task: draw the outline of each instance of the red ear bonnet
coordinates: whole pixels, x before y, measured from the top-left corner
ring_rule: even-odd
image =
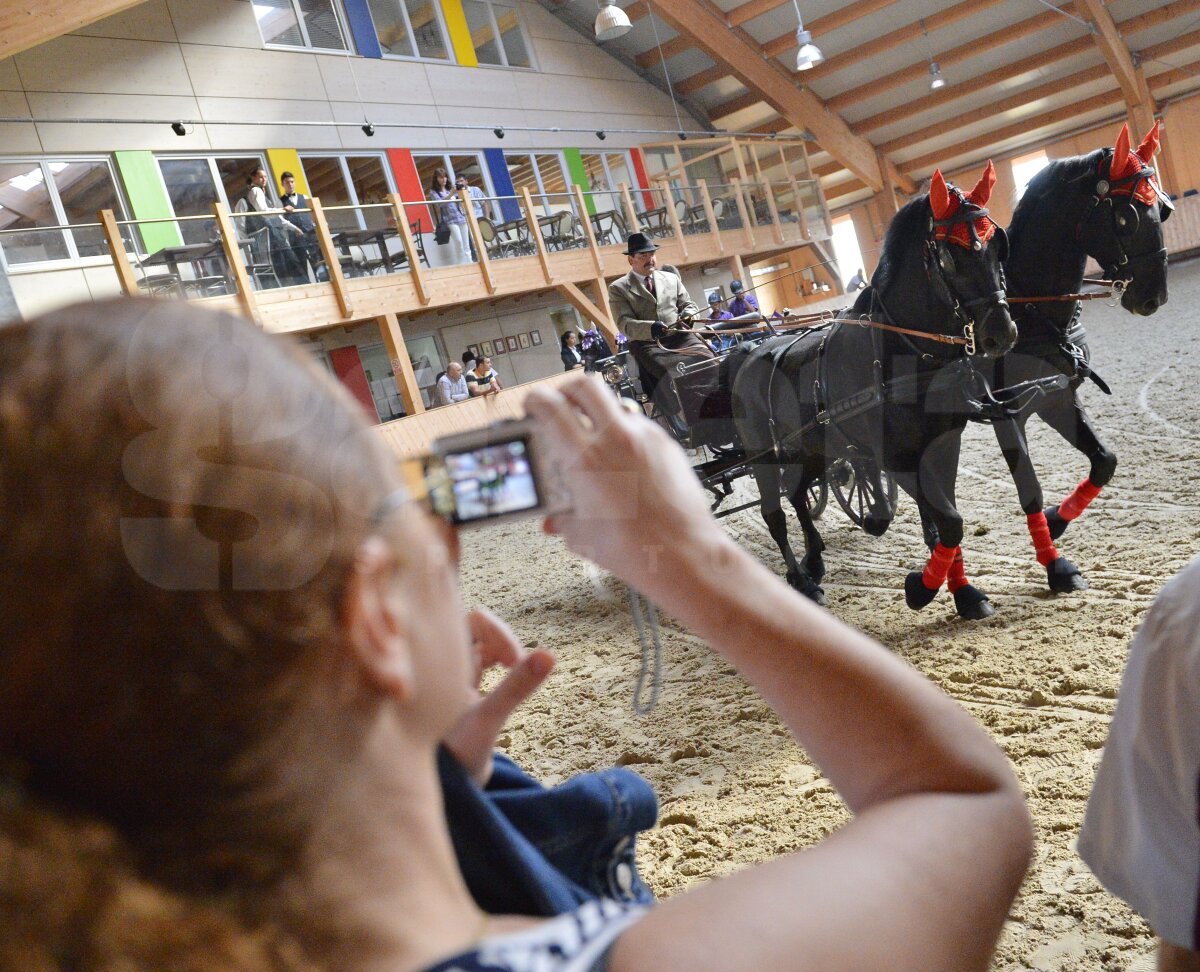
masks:
[[[931,182],[929,198],[934,219],[940,221],[952,218],[962,206],[962,199],[957,191],[950,192],[939,170],[935,170]],[[995,170],[991,160],[977,184],[965,198],[967,202],[985,208],[996,180]],[[973,248],[972,235],[965,221],[945,226],[937,226],[933,232],[938,241],[951,240],[968,249]],[[988,217],[981,217],[973,222],[976,236],[984,244],[994,235],[995,225]]]
[[[1127,124],[1123,126],[1117,139],[1109,169],[1108,179],[1112,184],[1134,175],[1149,165],[1158,146],[1160,123],[1156,121],[1155,125],[1147,135],[1135,153],[1130,150],[1130,139]],[[1157,196],[1151,179],[1145,179],[1113,188],[1110,194],[1128,196],[1132,194],[1137,200],[1147,205],[1155,204]]]

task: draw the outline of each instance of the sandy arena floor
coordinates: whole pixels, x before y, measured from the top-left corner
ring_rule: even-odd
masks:
[[[1153,318],[1139,319],[1094,300],[1083,312],[1097,368],[1114,389],[1110,399],[1089,383],[1083,393],[1094,422],[1121,461],[1114,482],[1057,544],[1083,571],[1092,587],[1084,593],[1051,597],[1033,551],[1012,485],[990,428],[968,427],[959,477],[959,507],[967,521],[966,562],[972,581],[990,595],[998,614],[985,622],[961,622],[945,592],[920,614],[905,608],[901,587],[905,572],[924,562],[915,506],[905,497],[889,534],[877,540],[854,528],[832,501],[823,518],[829,610],[868,632],[932,679],[984,723],[1011,759],[1026,790],[1038,829],[1037,855],[994,962],[997,970],[1152,970],[1148,925],[1103,890],[1072,851],[1132,636],[1160,586],[1200,550],[1200,433],[1195,386],[1200,355],[1200,261],[1171,267],[1171,302]],[[614,764],[631,765],[654,786],[661,802],[660,824],[640,844],[641,869],[660,896],[815,842],[847,819],[838,796],[752,691],[697,639],[664,625],[665,681],[660,705],[645,718],[632,715],[629,700],[638,668],[638,643],[623,600],[612,581],[595,581],[559,543],[526,522],[478,533],[465,550],[464,573],[467,599],[499,611],[526,641],[554,648],[560,665],[542,692],[516,714],[502,743],[513,757],[546,782]],[[1088,471],[1085,459],[1037,420],[1030,423],[1031,447],[1049,502],[1060,500]],[[782,574],[781,560],[756,510],[723,521],[744,545]]]

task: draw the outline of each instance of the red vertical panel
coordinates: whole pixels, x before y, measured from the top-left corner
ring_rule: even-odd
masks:
[[[357,347],[350,346],[329,350],[329,356],[337,377],[366,410],[369,418],[378,423],[380,419],[369,386]]]
[[[422,203],[427,198],[425,188],[421,183],[412,155],[409,150],[389,148],[386,152],[401,198],[407,203]],[[430,233],[434,231],[434,224],[427,206],[406,206],[405,211],[410,224],[419,220],[420,226],[418,231],[422,233]]]
[[[644,157],[641,150],[637,148],[632,148],[631,153],[634,171],[642,189],[650,189],[650,184],[645,165]],[[643,205],[647,210],[656,208],[653,195],[648,192],[643,192]]]

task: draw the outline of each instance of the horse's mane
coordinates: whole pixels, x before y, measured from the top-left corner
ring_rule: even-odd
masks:
[[[1049,193],[1065,185],[1078,181],[1082,182],[1090,174],[1096,174],[1100,159],[1107,150],[1099,149],[1087,155],[1065,158],[1050,162],[1031,179],[1014,212],[1008,231],[1010,242],[1014,242],[1028,225],[1039,202]]]
[[[872,286],[878,293],[888,290],[892,277],[901,270],[903,253],[911,250],[917,241],[923,240],[926,234],[929,214],[928,195],[921,195],[904,205],[893,218],[888,227],[882,244],[880,257],[871,281]]]

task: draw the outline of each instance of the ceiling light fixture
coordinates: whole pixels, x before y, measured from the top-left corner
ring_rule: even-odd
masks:
[[[925,21],[922,17],[919,21],[924,40],[929,65],[928,69],[930,77],[929,87],[931,91],[936,91],[944,87],[948,83],[942,74],[938,62],[933,58],[932,49],[928,37]]]
[[[824,60],[824,56],[820,50],[812,41],[811,33],[804,28],[798,0],[793,0],[797,20],[796,41],[798,48],[795,66],[797,71],[806,71],[818,65]]]
[[[632,24],[627,14],[616,4],[616,0],[600,0],[599,8],[594,25],[595,37],[598,42],[604,42],[618,38],[629,32],[632,28]]]

